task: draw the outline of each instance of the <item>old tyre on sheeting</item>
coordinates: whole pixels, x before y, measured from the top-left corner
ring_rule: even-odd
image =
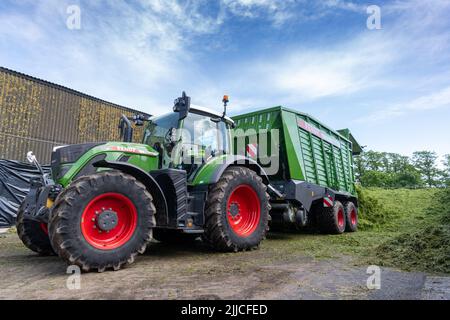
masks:
[[[253,249],[258,247],[260,243],[265,237],[268,227],[270,206],[269,201],[269,196],[266,191],[267,189],[262,180],[255,172],[247,168],[241,167],[231,167],[226,170],[218,182],[210,188],[210,191],[206,205],[206,221],[205,232],[203,235],[203,240],[216,250],[223,251],[237,251]]]
[[[358,227],[358,210],[354,203],[352,202],[349,202],[345,203],[344,208],[346,216],[346,232],[356,232]]]
[[[317,222],[319,230],[323,233],[328,234],[341,234],[345,231],[346,227],[346,223],[345,212],[344,207],[340,201],[335,201],[333,207],[324,207],[317,215]]]
[[[23,202],[19,207],[17,214],[16,225],[17,233],[19,237],[26,247],[42,256],[54,255],[55,254],[50,243],[48,232],[47,224],[31,220],[25,218],[24,211],[25,204]]]
[[[58,196],[50,219],[49,230],[51,244],[60,257],[68,263],[77,265],[84,271],[96,270],[102,272],[107,269],[119,270],[123,265],[132,263],[139,252],[143,253],[152,237],[152,229],[155,224],[155,207],[152,201],[152,197],[143,184],[131,176],[117,171],[106,171],[81,178],[73,182]]]

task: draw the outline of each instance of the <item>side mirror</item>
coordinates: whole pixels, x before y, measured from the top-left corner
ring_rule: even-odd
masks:
[[[132,119],[136,126],[143,126],[145,121],[150,121],[148,120],[152,117],[150,116],[145,116],[141,114],[135,114]]]
[[[186,118],[190,110],[191,99],[183,90],[182,97],[176,99],[174,103],[174,112],[179,112],[179,120],[182,120]]]

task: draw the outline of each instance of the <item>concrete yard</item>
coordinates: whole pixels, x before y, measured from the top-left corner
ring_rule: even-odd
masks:
[[[300,245],[309,238],[304,235],[271,234],[259,250],[234,254],[215,253],[204,247],[200,241],[193,246],[179,246],[154,243],[150,246],[145,254],[140,256],[134,264],[116,272],[90,273],[81,275],[80,290],[68,290],[67,283],[66,265],[57,257],[40,257],[23,246],[15,233],[0,234],[0,266],[2,277],[0,284],[0,299],[450,299],[450,277],[429,274],[418,272],[405,272],[388,268],[381,268],[381,288],[369,290],[366,285],[368,277],[367,266],[346,255],[330,258],[318,258],[306,255],[300,249],[298,254],[285,250],[287,242],[295,241]]]

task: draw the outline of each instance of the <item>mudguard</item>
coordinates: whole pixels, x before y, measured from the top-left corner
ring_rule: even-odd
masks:
[[[224,172],[228,167],[235,165],[245,167],[255,171],[263,180],[266,185],[269,185],[269,179],[264,169],[254,160],[241,155],[225,155],[214,158],[203,165],[193,180],[191,184],[195,186],[196,185],[206,185],[213,184],[217,183]]]

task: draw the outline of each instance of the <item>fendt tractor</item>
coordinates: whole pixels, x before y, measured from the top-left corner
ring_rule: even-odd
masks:
[[[28,248],[42,255],[57,254],[70,265],[78,265],[83,271],[112,269],[117,270],[124,265],[132,263],[137,255],[144,252],[152,239],[164,242],[186,242],[200,239],[216,250],[236,252],[257,248],[271,226],[290,224],[296,228],[312,226],[324,233],[340,234],[346,231],[356,231],[358,222],[358,205],[354,184],[352,154],[360,152],[360,148],[348,130],[337,132],[330,129],[308,115],[281,107],[272,108],[231,118],[225,115],[228,99],[224,97],[224,113],[191,106],[191,99],[183,92],[182,97],[176,99],[172,113],[156,117],[139,115],[129,118],[122,116],[119,126],[122,142],[87,143],[53,148],[50,174],[45,174],[32,152],[27,153],[28,160],[36,165],[43,175],[31,181],[30,192],[21,205],[17,215],[17,231],[20,238]],[[268,135],[271,141],[270,154],[277,167],[269,169],[258,153],[263,142],[260,133],[277,130],[278,134]],[[133,123],[146,126],[142,144],[132,143]],[[243,132],[244,150],[238,150],[235,133]]]

